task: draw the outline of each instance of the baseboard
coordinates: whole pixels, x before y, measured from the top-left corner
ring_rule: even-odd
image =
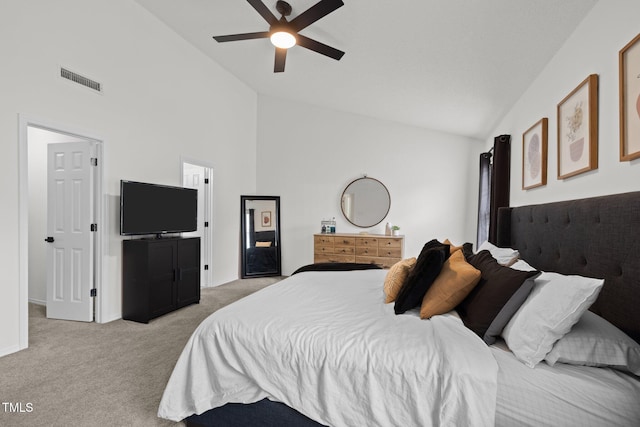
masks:
[[[103,314],[101,322],[96,322],[102,324],[111,322],[122,318],[122,314],[120,313],[113,313],[109,314],[106,314],[108,315]]]
[[[37,305],[46,306],[46,301],[39,300],[37,299],[29,298],[28,301],[30,303],[36,304]]]
[[[10,354],[15,353],[21,350],[23,350],[18,346],[20,345],[13,345],[15,346],[11,346],[4,348],[0,349],[0,357],[2,357]]]

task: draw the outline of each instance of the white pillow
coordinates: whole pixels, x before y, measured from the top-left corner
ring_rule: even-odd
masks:
[[[552,350],[545,356],[545,361],[552,366],[556,363],[602,367],[610,367],[627,371],[640,376],[640,345],[616,327],[601,317],[587,310],[574,327],[554,345]]]
[[[572,326],[577,323],[584,313],[595,301],[605,280],[588,278],[580,276],[566,276],[556,273],[544,272],[535,279],[534,288],[524,303],[505,327],[502,333],[506,343],[515,356],[529,367],[533,368],[550,352],[555,342],[569,332]]]
[[[535,271],[535,268],[534,268],[525,261],[521,259],[520,259],[513,263],[510,267],[510,268],[522,271]]]
[[[492,257],[496,259],[500,265],[509,266],[516,262],[519,258],[519,253],[517,250],[509,248],[501,248],[494,245],[487,241],[479,246],[476,253],[483,250],[487,250],[491,253]]]

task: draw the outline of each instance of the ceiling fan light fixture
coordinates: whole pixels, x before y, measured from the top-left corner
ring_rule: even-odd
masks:
[[[287,31],[281,30],[277,30],[270,35],[270,40],[273,45],[279,48],[288,49],[296,45],[297,41],[295,36]]]

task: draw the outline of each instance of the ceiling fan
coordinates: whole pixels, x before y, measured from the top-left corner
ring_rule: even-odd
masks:
[[[217,36],[212,37],[218,42],[224,42],[264,38],[269,38],[276,48],[275,57],[274,72],[284,72],[287,49],[294,46],[298,45],[337,60],[341,59],[345,52],[339,50],[300,34],[298,32],[344,5],[343,0],[321,0],[317,3],[290,21],[285,18],[291,14],[292,9],[288,2],[277,0],[276,9],[281,15],[281,19],[277,18],[261,0],[247,0],[250,5],[265,19],[270,26],[269,31]]]

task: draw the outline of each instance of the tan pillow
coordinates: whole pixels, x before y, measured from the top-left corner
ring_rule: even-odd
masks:
[[[255,247],[271,247],[271,241],[256,241]]]
[[[462,249],[464,247],[462,246],[456,246],[452,244],[449,240],[450,239],[445,239],[443,243],[449,245],[450,247],[450,254],[452,254],[457,251]]]
[[[386,296],[385,303],[389,303],[394,302],[402,286],[405,282],[408,276],[410,271],[416,263],[416,257],[402,260],[391,266],[386,276],[384,283],[384,291]]]
[[[478,283],[481,277],[481,271],[467,263],[461,250],[457,250],[451,254],[449,258],[444,264],[440,273],[426,293],[423,299],[419,316],[423,319],[429,318],[435,315],[446,313],[455,308],[473,289]]]

